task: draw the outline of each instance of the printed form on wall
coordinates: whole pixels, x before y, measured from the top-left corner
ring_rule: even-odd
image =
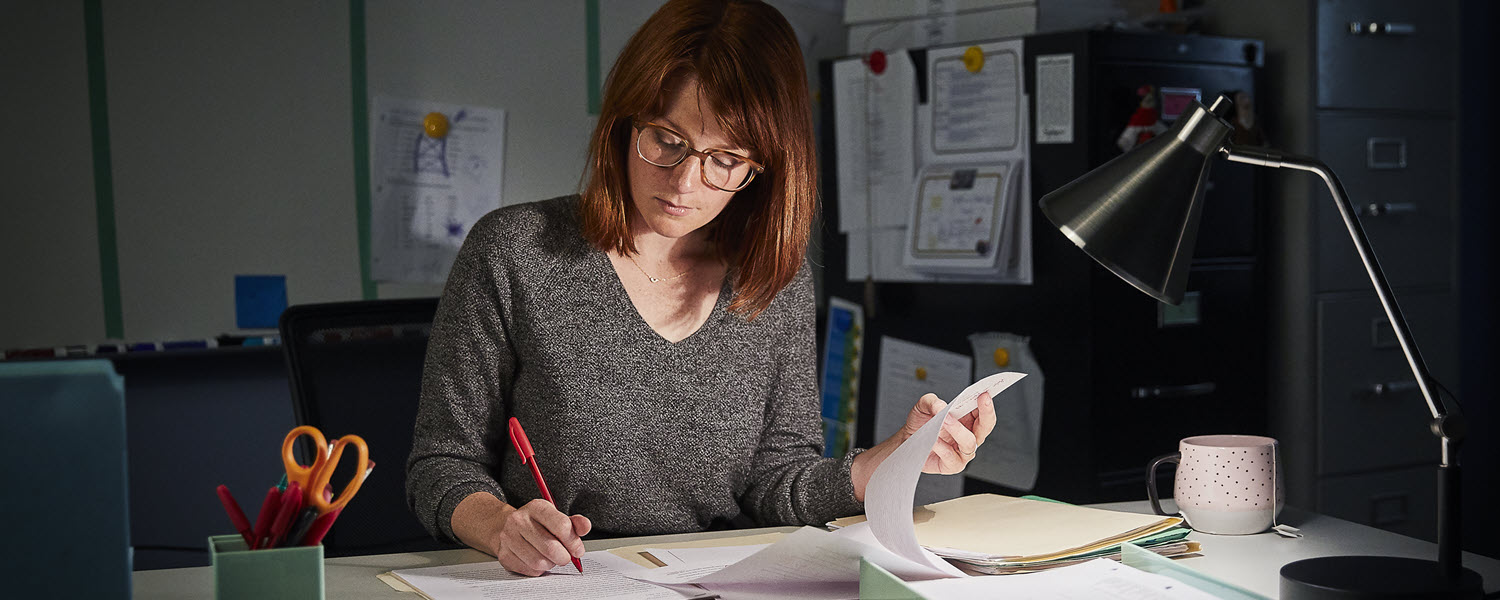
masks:
[[[371,180],[370,260],[374,281],[442,284],[467,233],[483,215],[500,206],[503,170],[504,110],[491,108],[376,97],[371,114],[372,163]]]

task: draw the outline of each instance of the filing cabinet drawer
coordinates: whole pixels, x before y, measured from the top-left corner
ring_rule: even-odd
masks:
[[[1319,481],[1319,500],[1316,512],[1425,540],[1435,541],[1437,525],[1437,466],[1435,461],[1429,465],[1385,472],[1325,478]]]
[[[1317,6],[1317,97],[1319,106],[1334,108],[1453,111],[1457,78],[1458,44],[1457,18],[1458,2],[1451,0],[1424,1],[1396,0],[1321,0]]]
[[[1362,117],[1321,113],[1318,128],[1318,154],[1339,177],[1357,212],[1379,262],[1393,287],[1414,286],[1450,286],[1454,278],[1456,246],[1454,216],[1456,166],[1453,159],[1455,139],[1452,120],[1441,119]],[[1370,290],[1370,282],[1329,191],[1319,178],[1311,177],[1317,217],[1313,238],[1317,240],[1319,263],[1317,284],[1320,291]]]
[[[1439,441],[1428,429],[1431,415],[1377,298],[1371,294],[1317,302],[1319,381],[1319,475],[1325,475],[1420,464],[1435,464],[1439,457]],[[1458,389],[1457,297],[1453,294],[1398,294],[1397,300],[1410,325],[1416,343],[1434,376],[1450,389]]]
[[[1143,473],[1150,458],[1176,450],[1178,439],[1195,435],[1232,433],[1265,434],[1268,414],[1264,392],[1262,307],[1256,304],[1254,263],[1194,264],[1190,274],[1183,306],[1171,307],[1142,294],[1105,271],[1095,283],[1096,362],[1094,368],[1093,436],[1101,453],[1094,458],[1101,471]],[[1137,483],[1128,489],[1138,492],[1142,478],[1128,476]]]

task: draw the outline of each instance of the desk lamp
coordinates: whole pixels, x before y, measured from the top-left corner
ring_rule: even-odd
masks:
[[[1103,266],[1138,289],[1163,302],[1175,305],[1181,302],[1196,238],[1209,168],[1214,157],[1266,167],[1295,169],[1315,173],[1326,182],[1433,418],[1429,428],[1440,439],[1438,560],[1374,556],[1319,557],[1292,562],[1281,568],[1280,598],[1481,598],[1482,581],[1478,573],[1461,565],[1460,536],[1460,469],[1458,457],[1465,426],[1460,414],[1451,413],[1435,391],[1436,387],[1340,181],[1326,165],[1316,159],[1227,143],[1233,126],[1223,119],[1233,104],[1222,94],[1209,108],[1195,101],[1167,132],[1042,197],[1039,209],[1062,233]]]

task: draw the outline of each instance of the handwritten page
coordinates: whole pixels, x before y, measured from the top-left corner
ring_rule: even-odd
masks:
[[[428,598],[446,600],[471,600],[518,597],[545,599],[578,599],[677,600],[708,595],[686,593],[636,580],[626,576],[625,572],[640,569],[608,552],[587,552],[582,559],[583,573],[579,574],[572,564],[560,566],[538,577],[529,577],[509,572],[496,561],[399,570],[392,573]]]

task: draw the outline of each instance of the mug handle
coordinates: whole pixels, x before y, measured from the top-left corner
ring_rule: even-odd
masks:
[[[1160,505],[1156,482],[1156,474],[1160,465],[1168,462],[1180,464],[1181,453],[1172,453],[1157,457],[1152,460],[1148,468],[1148,497],[1154,512],[1158,515],[1167,516],[1174,516],[1163,511]]]

